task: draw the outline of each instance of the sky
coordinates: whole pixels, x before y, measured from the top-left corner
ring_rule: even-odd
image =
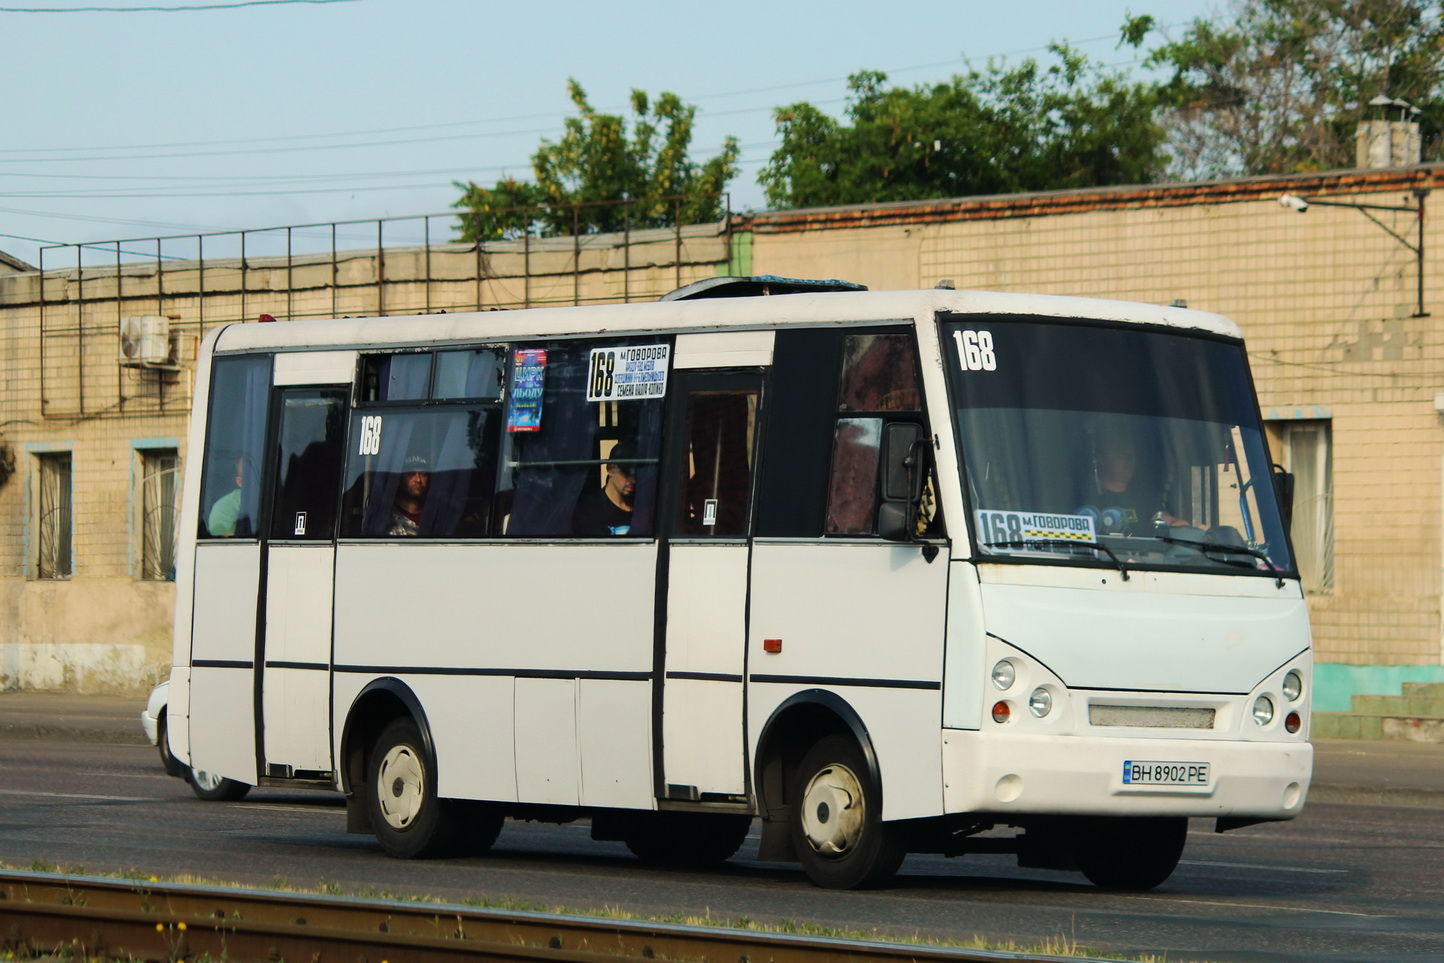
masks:
[[[1175,35],[1195,17],[1216,15],[1216,0],[829,0],[745,0],[705,4],[668,0],[511,0],[0,0],[0,69],[5,137],[0,138],[0,250],[34,265],[42,246],[445,213],[459,194],[455,180],[489,185],[504,174],[529,179],[531,155],[542,139],[557,140],[572,109],[565,84],[575,77],[598,110],[628,115],[629,90],[672,91],[699,110],[691,149],[698,160],[714,155],[729,134],[741,142],[741,174],[729,185],[733,211],[766,207],[756,176],[775,148],[774,108],[805,100],[838,117],[844,111],[847,75],[863,69],[883,70],[900,86],[934,83],[992,59],[1046,58],[1049,41],[1066,40],[1098,62],[1137,70],[1136,52],[1116,46],[1125,15],[1149,13]],[[341,229],[342,247],[375,243],[375,224]],[[386,228],[388,241],[420,240],[420,219]],[[161,244],[166,257],[195,256],[194,239]],[[438,218],[430,225],[433,242],[451,236],[454,219]],[[74,263],[74,250],[46,252],[47,266]],[[328,231],[300,232],[298,247],[319,244]],[[283,234],[251,240],[248,252],[268,244],[285,246]],[[214,240],[205,255],[224,256],[225,239]],[[124,246],[124,253],[155,251],[153,244]]]

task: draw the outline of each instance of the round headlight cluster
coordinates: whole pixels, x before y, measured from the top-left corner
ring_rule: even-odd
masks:
[[[1289,702],[1298,701],[1303,691],[1303,681],[1300,673],[1296,670],[1290,670],[1286,675],[1282,684],[1282,693]]]
[[[1254,701],[1252,712],[1254,720],[1259,726],[1265,726],[1272,722],[1274,715],[1274,706],[1272,700],[1265,696],[1260,696]]]

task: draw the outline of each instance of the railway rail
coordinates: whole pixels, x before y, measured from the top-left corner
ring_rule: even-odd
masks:
[[[312,961],[316,963],[425,963],[463,959],[497,961],[567,961],[684,960],[693,963],[770,963],[974,961],[978,963],[1076,963],[1076,958],[803,936],[400,901],[286,893],[46,873],[0,871],[0,948],[20,958],[67,954],[79,960],[143,960]]]

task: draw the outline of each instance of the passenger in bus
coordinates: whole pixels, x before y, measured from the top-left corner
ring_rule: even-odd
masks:
[[[422,514],[430,487],[431,476],[429,460],[420,454],[408,455],[404,463],[394,505],[385,530],[386,536],[418,536]]]
[[[231,537],[240,534],[243,538],[251,535],[251,523],[249,517],[242,514],[242,489],[244,485],[244,457],[236,458],[235,469],[235,488],[217,500],[213,505],[207,517],[207,530],[212,537]]]
[[[636,485],[635,448],[630,442],[622,441],[614,445],[607,457],[605,468],[605,481],[601,487],[588,490],[579,498],[573,514],[572,525],[573,534],[587,536],[628,535],[631,529],[633,516],[633,501]]]

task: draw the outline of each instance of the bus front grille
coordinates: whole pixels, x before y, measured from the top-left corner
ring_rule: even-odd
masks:
[[[1214,729],[1216,710],[1212,708],[1194,707],[1130,705],[1089,704],[1089,723],[1094,726],[1187,729]]]

